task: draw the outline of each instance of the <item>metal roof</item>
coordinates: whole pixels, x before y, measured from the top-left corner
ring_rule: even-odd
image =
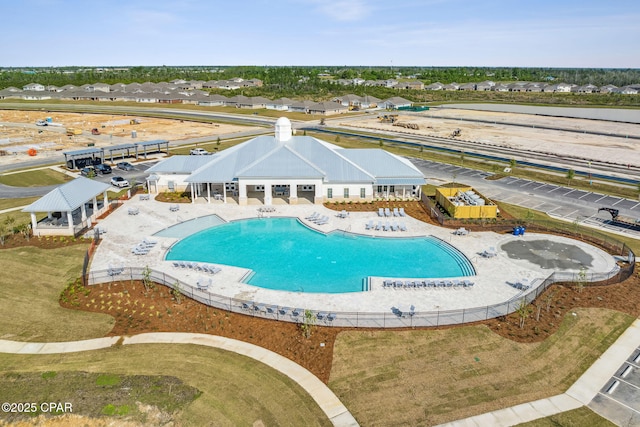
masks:
[[[174,173],[189,174],[195,171],[199,168],[208,163],[217,155],[210,156],[206,155],[205,156],[187,155],[174,155],[154,165],[146,171],[150,173]]]
[[[62,212],[73,211],[85,203],[112,187],[108,184],[82,177],[79,177],[56,188],[22,210],[24,212]]]
[[[70,151],[63,152],[64,155],[69,157],[84,156],[89,155],[87,154],[101,153],[102,150],[98,148],[85,148],[87,149],[82,149],[78,150]]]
[[[306,160],[286,146],[282,146],[241,171],[237,173],[238,178],[260,178],[264,177],[281,178],[323,178],[325,174]]]
[[[129,143],[127,144],[123,144],[106,147],[103,148],[104,151],[112,151],[130,149],[135,149],[137,145],[138,144],[133,143]]]
[[[169,141],[165,140],[152,140],[148,141],[145,141],[137,142],[137,145],[142,146],[146,146],[164,144],[168,144]]]
[[[384,178],[395,180],[393,183],[389,182],[385,184],[425,184],[424,174],[408,160],[381,149],[339,149],[340,153],[354,162],[363,166],[364,169],[376,178],[376,182],[382,184],[381,180]]]

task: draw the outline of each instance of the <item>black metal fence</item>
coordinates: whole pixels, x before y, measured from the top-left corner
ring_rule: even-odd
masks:
[[[583,285],[617,283],[627,278],[633,273],[635,259],[631,252],[632,262],[628,267],[615,269],[607,273],[600,274],[582,273],[565,273],[555,272],[541,282],[533,282],[533,287],[503,303],[485,306],[452,310],[424,311],[426,312],[397,310],[386,312],[334,312],[311,310],[318,324],[343,327],[374,328],[429,327],[460,324],[481,321],[507,315],[514,312],[523,304],[528,305],[537,298],[552,284],[570,282],[579,283]],[[274,320],[301,323],[304,318],[304,312],[295,314],[291,307],[287,307],[237,299],[216,294],[208,289],[200,289],[169,274],[150,269],[147,278],[154,282],[180,291],[185,296],[218,309]],[[143,280],[146,275],[145,268],[129,267],[115,276],[112,271],[106,270],[92,271],[87,274],[85,283],[92,285],[127,280]],[[449,288],[442,290],[448,292],[469,292],[467,288]],[[387,292],[407,292],[388,289]]]

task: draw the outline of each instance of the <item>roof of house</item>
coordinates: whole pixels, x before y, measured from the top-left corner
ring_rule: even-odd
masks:
[[[194,172],[184,181],[197,183],[210,182],[231,182],[241,179],[282,178],[318,178],[327,183],[365,183],[374,184],[384,179],[395,179],[394,184],[424,184],[424,175],[407,160],[380,149],[352,150],[342,148],[310,136],[294,136],[289,134],[282,137],[266,135],[262,135],[211,156],[174,156],[150,168],[148,172],[179,173]],[[278,123],[290,126],[290,122],[281,118],[275,125],[278,130]]]
[[[79,177],[75,179],[59,186],[31,204],[22,210],[24,212],[64,212],[73,211],[98,195],[110,188],[108,184],[82,177]]]

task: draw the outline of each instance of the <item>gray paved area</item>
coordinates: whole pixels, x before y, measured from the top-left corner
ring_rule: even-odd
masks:
[[[218,265],[223,271],[214,276],[210,292],[235,299],[289,307],[301,306],[311,310],[323,311],[387,313],[394,307],[415,307],[416,312],[437,311],[487,306],[518,298],[524,292],[508,284],[525,279],[535,287],[553,272],[525,260],[512,259],[499,249],[497,257],[485,258],[478,254],[492,247],[499,248],[507,242],[517,240],[541,239],[578,246],[593,258],[589,273],[607,273],[617,268],[613,257],[592,246],[558,236],[527,234],[519,236],[480,232],[462,236],[454,235],[451,230],[428,225],[410,217],[403,218],[408,230],[404,232],[365,231],[365,224],[370,220],[378,221],[376,212],[352,212],[347,219],[337,218],[336,212],[318,205],[304,204],[297,205],[277,204],[275,212],[267,215],[306,218],[316,211],[331,218],[327,225],[318,226],[303,219],[304,224],[324,232],[340,230],[383,237],[435,236],[457,247],[472,263],[477,273],[473,279],[475,287],[462,289],[440,288],[426,288],[394,290],[382,287],[383,278],[377,277],[371,278],[371,291],[326,295],[268,290],[241,283],[249,270],[231,265]],[[165,253],[177,239],[165,237],[152,237],[160,242],[146,255],[138,256],[131,254],[131,248],[144,239],[167,227],[192,218],[215,214],[227,221],[232,220],[258,217],[260,205],[239,206],[234,203],[224,203],[217,201],[208,204],[201,198],[194,204],[181,204],[179,212],[171,212],[168,204],[153,200],[141,201],[139,195],[135,197],[98,224],[107,231],[93,258],[91,271],[105,270],[112,266],[146,266],[180,279],[195,288],[202,273],[173,267],[173,262],[164,261]],[[127,215],[130,207],[138,208],[139,215]],[[401,277],[390,279],[407,279]]]
[[[547,184],[529,180],[508,176],[499,180],[489,181],[485,179],[490,173],[457,166],[442,164],[426,160],[412,159],[413,163],[422,171],[430,184],[438,185],[453,181],[461,182],[472,186],[490,199],[517,205],[547,213],[551,216],[571,222],[577,221],[588,226],[603,228],[609,231],[636,238],[640,238],[640,228],[633,229],[622,227],[611,223],[611,216],[606,212],[598,212],[599,207],[612,207],[620,211],[620,215],[640,220],[640,200],[627,199],[551,184]]]

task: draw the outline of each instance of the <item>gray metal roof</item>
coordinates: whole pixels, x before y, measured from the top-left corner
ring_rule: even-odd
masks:
[[[109,184],[103,183],[82,177],[79,177],[56,188],[22,210],[24,212],[65,212],[74,210],[110,188]]]
[[[325,174],[306,160],[286,146],[282,146],[237,173],[238,178],[260,178],[264,177],[283,178],[323,178]]]
[[[142,146],[146,146],[162,144],[168,144],[168,141],[166,140],[152,140],[148,141],[145,141],[137,142],[137,145]]]
[[[106,151],[113,151],[131,149],[135,149],[137,145],[138,144],[132,143],[127,143],[129,144],[112,145],[114,146],[104,147],[103,150]]]
[[[425,184],[424,174],[408,160],[381,149],[340,149],[339,152],[345,157],[358,164],[362,165],[365,170],[376,178],[376,182],[380,183],[383,178],[398,180],[407,180],[402,182],[393,182],[392,184]]]
[[[86,148],[88,149],[83,149],[63,152],[64,155],[68,157],[85,156],[90,154],[99,153],[103,150],[96,148]]]
[[[197,170],[197,169],[210,162],[216,155],[212,156],[177,155],[174,155],[154,165],[146,171],[150,173],[191,173]]]

